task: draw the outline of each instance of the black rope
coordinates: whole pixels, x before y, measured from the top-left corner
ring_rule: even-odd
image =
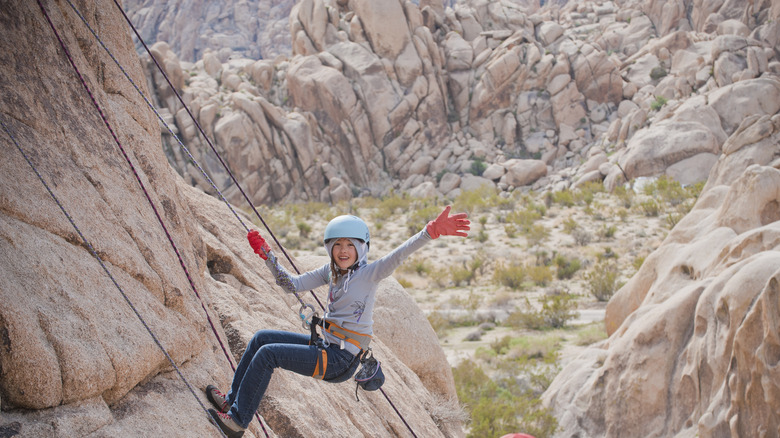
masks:
[[[162,67],[157,60],[151,53],[149,48],[117,0],[113,0],[115,5],[120,11],[138,39],[167,82],[174,93],[215,155],[234,183],[241,194],[274,241],[297,274],[301,273],[275,235],[260,214],[248,196],[245,192],[232,172],[200,125],[197,119],[186,104],[178,91],[170,80]],[[316,296],[313,290],[310,290],[311,294],[322,310],[325,311],[325,307]],[[303,301],[295,294],[303,306]]]
[[[114,277],[92,245],[84,235],[71,216],[66,210],[22,148],[4,122],[0,119],[0,124],[18,150],[56,204],[68,220],[90,253],[97,261],[129,306],[133,312],[159,348],[205,413],[210,417],[207,409],[201,401],[190,384],[165,348],[144,319],[133,303]],[[217,428],[223,436],[227,436],[218,427]]]
[[[261,222],[295,271],[300,274],[299,270],[277,238],[260,214],[232,172],[200,125],[197,119],[186,104],[178,91],[168,77],[165,71],[151,52],[149,48],[123,9],[116,0],[113,1],[138,39],[143,46],[150,58],[154,63],[199,131],[250,207],[257,217]],[[417,438],[417,436],[384,390],[380,388],[380,391],[390,404],[393,409],[413,436]],[[323,311],[325,311],[325,307],[311,289],[310,292]],[[185,147],[175,134],[168,128],[170,133],[176,138],[181,147],[186,151]],[[296,293],[295,295],[301,305],[306,305]],[[204,170],[199,166],[197,166],[202,173],[208,178]],[[212,183],[212,187],[224,198],[217,188]],[[148,104],[153,107],[145,97],[143,98]],[[125,72],[125,76],[132,82],[132,80]],[[194,161],[188,150],[187,155]],[[75,9],[69,0],[67,0],[71,7]],[[110,57],[119,65],[115,58],[112,56]],[[105,50],[108,51],[107,47],[101,43]],[[96,33],[92,32],[95,37],[99,39]],[[136,91],[142,94],[137,86]],[[163,121],[166,127],[168,124]],[[81,20],[86,24],[86,20]],[[125,70],[120,67],[121,71]]]

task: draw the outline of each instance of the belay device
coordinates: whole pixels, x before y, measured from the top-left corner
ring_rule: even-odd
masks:
[[[358,394],[358,388],[362,387],[365,391],[374,391],[380,388],[383,384],[385,379],[380,362],[373,357],[372,350],[369,348],[362,356],[360,360],[361,364],[361,368],[356,374],[354,378],[357,383],[356,388],[356,400],[359,401]]]

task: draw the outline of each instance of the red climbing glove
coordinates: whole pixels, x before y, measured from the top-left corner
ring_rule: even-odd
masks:
[[[427,231],[431,238],[435,239],[442,235],[467,236],[466,230],[470,230],[470,222],[467,218],[467,213],[458,213],[451,216],[449,214],[451,207],[447,206],[439,215],[436,219],[429,222],[426,227]]]
[[[267,260],[269,254],[271,250],[269,246],[263,238],[262,238],[257,230],[252,230],[248,232],[247,238],[249,242],[255,253],[259,255],[263,260]]]

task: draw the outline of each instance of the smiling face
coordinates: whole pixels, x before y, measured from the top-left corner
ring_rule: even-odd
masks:
[[[357,250],[352,242],[347,238],[339,238],[333,245],[331,254],[332,258],[338,267],[343,270],[346,270],[354,264],[357,260]]]

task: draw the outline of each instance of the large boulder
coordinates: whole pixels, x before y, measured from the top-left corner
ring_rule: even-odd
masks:
[[[779,113],[771,117],[753,116],[725,142],[729,145],[740,145],[718,159],[693,210],[676,225],[660,247],[647,258],[640,269],[608,303],[605,322],[609,338],[588,348],[561,371],[543,397],[556,413],[563,431],[557,436],[636,436],[651,433],[660,436],[750,436],[757,430],[777,431],[780,426],[774,413],[780,408],[780,394],[774,364],[777,358],[768,352],[780,349],[776,323],[780,318],[776,304],[780,287],[778,247],[780,232],[780,175],[776,143],[780,140]]]
[[[300,330],[296,300],[276,286],[272,275],[248,248],[244,237],[250,220],[239,211],[234,216],[224,203],[187,184],[169,167],[161,146],[157,119],[114,66],[98,63],[103,50],[83,26],[70,26],[69,18],[50,10],[52,20],[136,170],[145,190],[138,182],[62,52],[38,7],[30,3],[9,3],[1,14],[0,49],[11,58],[0,70],[0,80],[8,86],[0,97],[3,108],[12,108],[21,118],[0,117],[70,216],[66,218],[8,137],[1,142],[0,201],[0,379],[0,436],[220,436],[201,407],[207,404],[202,389],[212,382],[226,390],[232,376],[232,368],[254,330],[270,327],[294,331]],[[267,433],[255,421],[244,436],[311,436],[327,430],[338,436],[405,434],[407,427],[379,392],[361,396],[361,410],[353,407],[354,385],[329,384],[282,371],[275,373],[260,409]],[[441,365],[441,349],[411,363],[424,375],[424,382],[379,339],[374,342],[374,351],[382,360],[387,379],[384,389],[411,428],[421,436],[462,436],[460,424],[440,424],[427,412],[434,412],[436,395],[451,393],[452,383],[447,373],[432,377],[432,369]],[[119,10],[105,0],[81,10],[137,84],[144,84],[142,69]],[[425,320],[408,300],[402,302],[416,331],[408,348],[431,350],[437,342]],[[249,140],[231,124],[246,122],[256,110],[245,105],[246,112],[225,118],[218,135]],[[389,288],[399,303],[403,297],[397,289],[383,285],[380,294]],[[92,248],[105,265],[101,266],[91,254]]]

